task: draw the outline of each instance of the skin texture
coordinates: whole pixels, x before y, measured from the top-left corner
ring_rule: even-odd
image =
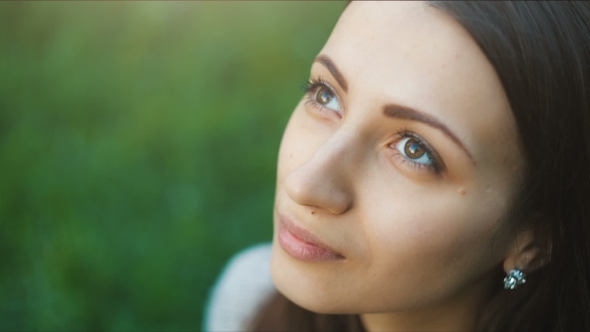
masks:
[[[341,75],[341,86],[324,61],[313,62],[310,77],[322,80],[334,90],[333,96],[324,88],[314,88],[296,107],[285,131],[279,154],[271,272],[276,286],[285,296],[304,308],[321,313],[359,313],[368,330],[466,330],[472,326],[477,310],[491,286],[503,283],[493,277],[502,267],[506,270],[526,264],[517,259],[522,250],[517,244],[519,234],[510,229],[506,216],[522,180],[523,158],[518,146],[518,136],[511,109],[494,69],[469,35],[460,25],[441,11],[420,2],[352,2],[345,11],[319,56],[331,59]],[[344,258],[339,260],[304,261],[293,258],[277,242],[281,214],[314,235]],[[401,131],[412,132],[434,149],[444,164],[439,173],[406,157]],[[419,121],[384,116],[384,105],[397,105],[417,110],[445,125],[456,138],[452,139],[441,130]],[[333,99],[323,107],[317,102],[320,89]]]

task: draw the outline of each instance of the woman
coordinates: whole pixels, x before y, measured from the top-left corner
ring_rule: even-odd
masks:
[[[313,63],[305,97],[296,108],[285,131],[279,154],[272,248],[260,247],[236,258],[217,288],[228,289],[228,284],[245,283],[243,271],[253,266],[268,264],[277,293],[262,284],[249,303],[240,302],[240,290],[231,293],[238,307],[256,307],[257,315],[249,314],[251,330],[340,330],[397,331],[473,330],[484,331],[590,331],[590,85],[590,8],[586,3],[498,2],[441,3],[353,2],[347,7],[326,44]],[[208,317],[216,317],[224,292],[216,291]],[[254,275],[255,282],[271,284]]]

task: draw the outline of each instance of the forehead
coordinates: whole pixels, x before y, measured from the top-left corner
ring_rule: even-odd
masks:
[[[511,111],[502,86],[492,66],[468,33],[452,18],[440,10],[421,2],[352,2],[344,12],[322,52],[332,58],[348,81],[350,98],[374,106],[387,103],[397,103],[421,110],[437,117],[449,126],[466,145],[476,159],[497,158],[503,144],[516,139],[516,129]],[[495,143],[499,149],[490,149]]]
[[[451,80],[456,84],[465,85],[459,78],[468,77],[474,80],[473,69],[477,69],[482,75],[495,76],[493,69],[477,46],[468,34],[459,24],[439,10],[429,6],[422,2],[353,2],[343,14],[326,45],[324,50],[337,56],[339,60],[352,68],[346,68],[359,77],[367,76],[391,84],[407,85],[413,82],[420,82],[420,89],[435,92],[442,81]],[[401,82],[395,77],[410,75],[417,78],[411,81]],[[354,67],[362,62],[364,66]]]

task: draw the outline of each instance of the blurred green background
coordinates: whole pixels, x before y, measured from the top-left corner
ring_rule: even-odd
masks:
[[[300,85],[346,3],[339,2],[1,2],[0,13],[0,330],[105,331],[169,331],[201,329],[203,307],[211,286],[227,259],[240,249],[271,239],[271,222],[277,152],[282,132],[292,110],[302,95]]]

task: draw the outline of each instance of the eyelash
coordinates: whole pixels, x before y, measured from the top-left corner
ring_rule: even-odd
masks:
[[[418,135],[404,128],[393,135],[397,138],[394,143],[390,145],[394,151],[396,157],[400,162],[409,164],[410,166],[419,170],[432,172],[438,176],[444,169],[444,164],[435,150]],[[412,138],[418,141],[427,153],[432,164],[428,165],[413,161],[402,155],[395,146],[397,144],[405,138]],[[314,92],[321,87],[328,89],[339,101],[339,98],[332,87],[328,84],[320,77],[316,78],[312,77],[308,79],[305,79],[301,87],[302,91],[306,94],[306,105],[308,104],[322,111],[326,110],[330,110],[314,100],[315,95]]]
[[[323,80],[321,77],[316,78],[312,77],[308,79],[304,79],[301,89],[303,92],[308,93],[314,90],[319,87],[325,87],[331,89]]]
[[[329,108],[325,107],[314,100],[314,95],[312,92],[316,91],[318,88],[323,87],[327,89],[334,95],[337,100],[340,100],[339,96],[329,84],[328,84],[320,77],[316,78],[312,77],[308,79],[305,79],[300,89],[306,94],[306,100],[305,104],[310,105],[316,108],[320,111],[330,110]]]
[[[406,129],[403,129],[394,134],[396,138],[395,142],[390,145],[393,148],[396,158],[398,158],[400,162],[408,163],[413,167],[420,170],[432,172],[438,176],[444,169],[444,164],[439,156],[434,149],[419,136],[416,134]],[[397,149],[396,145],[405,138],[410,138],[415,139],[428,155],[430,160],[432,164],[429,165],[416,162],[409,159],[401,154]]]

